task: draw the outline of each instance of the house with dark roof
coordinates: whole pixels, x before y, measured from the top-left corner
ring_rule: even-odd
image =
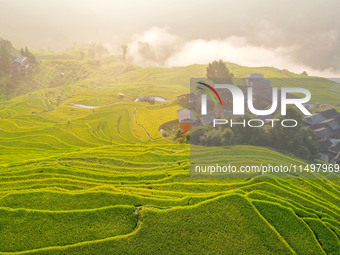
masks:
[[[316,129],[324,127],[327,128],[332,129],[330,130],[335,131],[340,130],[340,125],[339,121],[336,120],[332,118],[333,119],[327,119],[315,125]]]
[[[197,119],[194,115],[193,112],[185,108],[181,110],[179,110],[177,111],[180,128],[184,133],[188,132],[195,123],[196,123]]]
[[[255,89],[271,88],[271,84],[270,80],[265,80],[264,78],[264,74],[258,73],[250,73],[246,79],[247,86],[250,86],[254,88]]]
[[[314,130],[315,132],[315,133],[320,140],[325,140],[331,137],[333,134],[332,130],[328,129],[330,128],[323,128],[325,127],[318,129]]]
[[[336,109],[332,108],[324,110],[317,112],[320,114],[325,118],[328,119],[336,119],[336,120],[340,119],[340,114]]]
[[[272,87],[271,82],[270,80],[260,79],[253,79],[251,82],[248,78],[248,85],[249,83],[254,90],[259,90],[270,89]]]
[[[315,114],[308,116],[304,118],[305,123],[307,123],[309,125],[313,126],[322,122],[328,119],[325,118],[325,117],[318,113],[316,114]]]
[[[264,74],[258,73],[249,73],[247,79],[248,80],[263,80],[264,78]]]
[[[319,150],[318,158],[324,161],[329,162],[333,162],[334,157],[337,156],[340,151],[340,113],[336,111],[333,107],[332,109],[328,109],[320,111],[310,116],[305,117],[304,121],[306,126],[304,127],[313,129],[315,133],[318,138],[318,152]]]
[[[327,140],[323,140],[319,141],[317,145],[318,145],[318,152],[319,150],[318,157],[319,159],[326,162],[330,162],[334,157],[334,153],[329,150],[330,146],[332,146],[333,142],[332,143],[329,139]]]
[[[334,153],[336,156],[340,151],[340,142],[335,142],[329,147],[328,151],[329,149],[329,152]]]
[[[325,140],[323,141],[319,141],[318,144],[318,151],[323,153],[327,153],[329,148],[332,144],[333,143],[329,140]]]
[[[340,165],[340,151],[335,157],[333,160],[333,163],[336,164]]]
[[[330,160],[329,155],[324,153],[318,153],[318,159],[323,160],[321,161],[329,162]]]
[[[13,62],[11,66],[11,74],[14,75],[23,74],[27,74],[29,70],[30,66],[30,63],[29,65],[27,57],[23,56],[19,56],[21,57],[16,58]]]

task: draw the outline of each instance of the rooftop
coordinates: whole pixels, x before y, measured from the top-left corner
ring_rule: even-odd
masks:
[[[264,79],[264,74],[256,73],[250,73],[249,75],[248,73],[248,78],[251,79]]]
[[[339,160],[340,162],[340,152],[338,152],[338,153],[334,159],[334,161],[338,162]]]
[[[328,119],[324,121],[319,124],[325,124],[329,126],[332,130],[335,130],[340,129],[340,125],[336,120],[332,119]]]
[[[324,138],[329,137],[333,135],[333,132],[328,128],[324,128],[325,127],[315,130],[315,134],[320,138]]]
[[[328,140],[324,141],[322,141],[318,142],[318,150],[321,152],[327,152],[329,147],[332,145],[332,142]]]
[[[318,113],[316,114],[314,114],[305,118],[305,122],[306,122],[311,125],[315,125],[322,122],[326,120],[326,118],[320,114]]]
[[[328,109],[317,112],[327,119],[337,117],[339,117],[340,115],[339,111],[338,113],[336,109],[333,108],[329,109]]]
[[[21,64],[28,59],[26,58],[28,57],[23,56],[21,56],[17,58],[13,61]]]
[[[336,142],[332,144],[329,148],[329,150],[336,152],[340,152],[340,142]]]
[[[178,115],[179,122],[182,122],[186,120],[196,121],[197,119],[190,110],[189,110],[185,108],[181,110],[179,110],[177,111]]]

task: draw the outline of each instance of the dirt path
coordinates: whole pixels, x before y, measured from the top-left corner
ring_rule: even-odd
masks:
[[[152,140],[154,140],[148,133],[144,127],[140,124],[137,122],[136,118],[137,108],[135,107],[134,115],[134,119],[135,123],[141,127],[149,138]]]

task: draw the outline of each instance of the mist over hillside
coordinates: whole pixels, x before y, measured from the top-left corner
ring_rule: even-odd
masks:
[[[60,0],[45,1],[41,0],[30,1],[28,6],[19,1],[1,0],[0,15],[1,19],[0,26],[1,36],[10,40],[19,47],[27,46],[34,49],[62,51],[75,45],[94,42],[103,44],[113,54],[120,52],[120,45],[129,44],[132,55],[137,64],[157,66],[177,66],[197,63],[201,64],[221,58],[227,61],[249,66],[263,65],[289,69],[299,73],[306,70],[310,74],[331,77],[339,76],[340,38],[338,12],[340,3],[336,1],[295,1],[289,0],[273,1],[269,0],[251,1],[247,0],[235,1],[172,1],[166,3],[154,0],[145,3],[138,1],[112,1],[76,0],[72,1]]]

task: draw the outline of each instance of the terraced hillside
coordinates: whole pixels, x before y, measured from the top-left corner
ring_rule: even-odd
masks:
[[[205,67],[196,65],[180,68],[141,68],[122,63],[108,63],[104,62],[77,80],[70,80],[69,84],[35,91],[0,104],[0,254],[235,254],[340,254],[340,220],[339,179],[192,179],[189,173],[189,146],[185,144],[176,144],[160,136],[158,129],[160,125],[175,118],[178,107],[176,96],[187,92],[186,82],[190,76],[203,76]],[[269,149],[249,146],[232,146],[218,149],[232,165],[244,162],[266,162],[274,165],[284,163],[304,163],[296,158],[292,158]],[[36,74],[36,79],[43,83],[57,78],[57,74],[49,75],[52,59]],[[133,101],[139,96],[160,96],[166,98],[168,102],[158,102],[154,105]],[[65,64],[73,64],[66,61],[58,63],[59,72]],[[335,85],[323,80],[326,87]],[[125,97],[119,98],[118,93],[124,93]],[[233,66],[234,70],[241,67]]]

